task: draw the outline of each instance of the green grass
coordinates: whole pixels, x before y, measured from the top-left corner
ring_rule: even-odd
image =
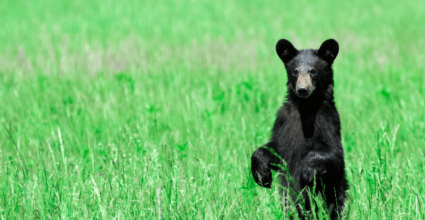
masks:
[[[157,219],[159,214],[158,191],[160,186],[161,219],[285,219],[291,212],[282,212],[277,183],[269,190],[256,186],[250,172],[250,157],[254,150],[268,141],[277,110],[283,102],[286,92],[286,74],[283,65],[273,50],[279,38],[289,39],[298,48],[318,48],[325,39],[334,38],[340,42],[340,53],[335,62],[335,96],[342,123],[342,137],[345,154],[347,177],[350,185],[347,213],[349,219],[425,219],[425,154],[425,52],[425,1],[288,1],[118,1],[44,1],[0,1],[1,26],[0,37],[0,120],[4,125],[0,133],[0,215],[2,219]],[[319,218],[323,219],[326,214],[320,206]]]

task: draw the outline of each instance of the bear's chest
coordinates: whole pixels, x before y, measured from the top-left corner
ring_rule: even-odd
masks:
[[[334,140],[332,139],[338,138],[335,132],[337,126],[332,118],[319,111],[314,114],[306,115],[302,115],[298,112],[293,112],[287,115],[285,122],[278,131],[279,141],[282,149],[288,152],[300,153],[301,152],[307,152],[313,150],[325,150]]]

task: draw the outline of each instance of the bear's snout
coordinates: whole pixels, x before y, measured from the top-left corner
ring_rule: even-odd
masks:
[[[306,98],[310,96],[314,89],[314,87],[312,83],[312,78],[311,80],[310,74],[306,73],[308,74],[300,74],[298,77],[296,85],[296,92],[298,96],[302,98]]]
[[[306,84],[301,84],[303,85],[298,86],[297,91],[298,94],[303,97],[307,97],[309,95],[309,91],[308,86],[304,85]]]

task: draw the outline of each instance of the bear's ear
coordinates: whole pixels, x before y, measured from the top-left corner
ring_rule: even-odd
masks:
[[[288,40],[284,39],[281,39],[277,42],[276,47],[276,51],[281,60],[285,63],[289,62],[296,54],[297,56],[298,51]]]
[[[339,51],[339,46],[336,40],[333,39],[329,39],[322,43],[322,44],[319,50],[318,51],[318,55],[328,62],[331,65],[337,56]]]

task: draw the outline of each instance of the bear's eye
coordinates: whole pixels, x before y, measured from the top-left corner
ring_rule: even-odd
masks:
[[[311,70],[310,71],[311,76],[315,76],[317,73],[317,71],[313,69]]]
[[[299,73],[298,70],[294,70],[293,72],[293,76],[298,76]]]

